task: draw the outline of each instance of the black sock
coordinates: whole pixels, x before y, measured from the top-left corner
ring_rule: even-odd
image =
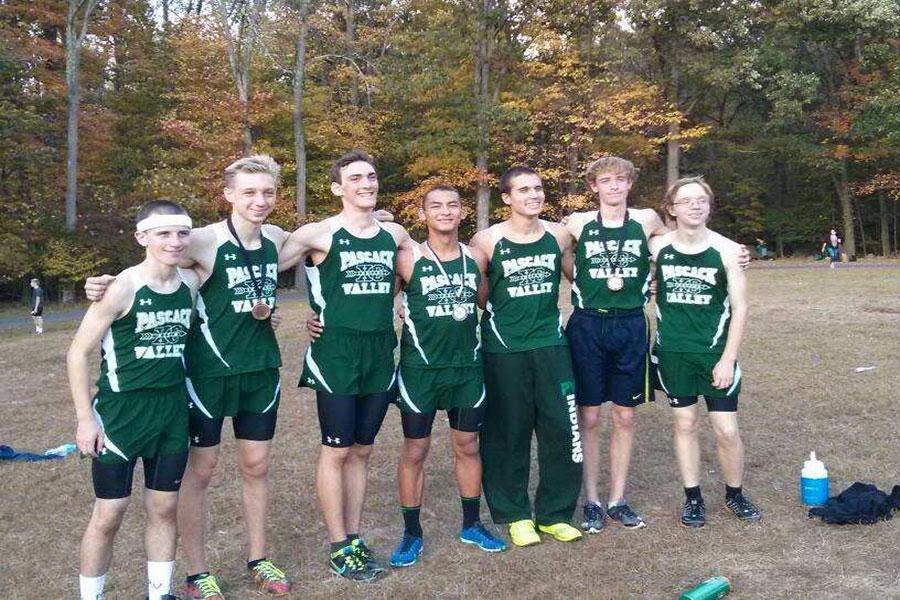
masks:
[[[463,524],[462,526],[464,529],[472,526],[480,520],[480,497],[468,498],[470,497],[461,497],[461,501],[463,514]]]
[[[701,491],[699,486],[692,487],[684,487],[685,494],[688,500],[702,500]]]
[[[420,522],[420,506],[413,507],[401,507],[404,521],[404,532],[415,537],[422,537],[423,533]]]
[[[337,542],[331,542],[331,552],[332,554],[342,549],[351,543],[351,541],[348,537],[347,539]]]
[[[359,535],[356,533],[348,533],[347,542],[351,543],[356,540],[359,539]]]
[[[731,487],[726,484],[725,489],[726,487],[726,500],[729,500],[742,493],[742,486],[735,487]]]
[[[188,583],[191,583],[197,580],[207,576],[210,574],[207,570],[206,572],[196,573],[198,574],[189,575],[185,578]]]
[[[250,561],[247,562],[247,567],[248,569],[252,569],[258,564],[268,559],[264,557],[262,558]]]

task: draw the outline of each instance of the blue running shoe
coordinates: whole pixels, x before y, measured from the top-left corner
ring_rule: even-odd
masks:
[[[403,537],[399,544],[392,553],[390,559],[390,566],[397,568],[406,567],[414,565],[423,549],[423,538],[414,536],[404,533]]]
[[[507,550],[507,544],[501,539],[497,537],[487,530],[481,522],[477,521],[474,525],[461,530],[459,536],[460,541],[467,544],[475,545],[485,552],[502,552]]]

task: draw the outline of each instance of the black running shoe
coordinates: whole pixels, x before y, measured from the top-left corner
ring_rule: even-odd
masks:
[[[602,507],[598,504],[590,501],[583,506],[584,519],[581,525],[583,531],[590,534],[598,533],[604,528],[606,515]]]
[[[726,499],[726,507],[732,511],[740,520],[751,523],[755,523],[760,521],[762,517],[760,510],[745,496],[741,493],[736,495],[730,499]]]
[[[642,518],[632,510],[627,503],[621,503],[607,509],[607,514],[610,519],[619,523],[626,528],[633,529],[642,528],[647,525]]]
[[[334,552],[329,554],[329,566],[333,572],[345,578],[359,582],[366,582],[374,580],[378,575],[367,567],[365,560],[354,551],[354,547],[349,544],[344,547]]]
[[[706,522],[704,501],[702,499],[686,499],[684,503],[681,519],[681,525],[689,527],[694,527],[698,528],[704,526]]]

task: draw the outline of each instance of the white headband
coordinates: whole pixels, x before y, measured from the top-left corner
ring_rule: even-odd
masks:
[[[192,220],[188,215],[182,214],[153,214],[139,221],[136,226],[136,231],[140,232],[144,232],[151,229],[161,227],[178,226],[185,227],[189,229],[192,227]]]

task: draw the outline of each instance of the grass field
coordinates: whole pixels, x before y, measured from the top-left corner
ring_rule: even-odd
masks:
[[[766,514],[759,525],[745,525],[728,516],[722,507],[723,485],[715,469],[713,440],[707,427],[703,434],[704,490],[710,522],[702,530],[687,530],[677,524],[682,494],[672,449],[670,414],[665,401],[641,407],[628,497],[650,525],[639,532],[611,527],[581,543],[565,545],[552,541],[499,555],[485,555],[455,540],[461,514],[452,477],[446,421],[436,422],[423,519],[427,547],[418,566],[394,572],[376,584],[354,585],[333,577],[325,567],[326,535],[319,515],[313,487],[318,431],[312,393],[294,387],[307,338],[301,329],[302,303],[283,305],[286,320],[279,334],[284,360],[284,386],[271,476],[274,493],[270,521],[270,554],[296,582],[295,598],[676,598],[681,591],[714,573],[732,580],[732,598],[900,598],[900,518],[870,526],[835,527],[809,520],[798,500],[798,475],[807,452],[815,449],[830,469],[833,494],[859,479],[888,490],[900,481],[900,443],[897,393],[900,268],[829,270],[818,265],[793,269],[753,268],[749,273],[751,300],[750,326],[740,359],[745,375],[740,416],[747,453],[746,490]],[[0,599],[77,597],[77,549],[92,503],[89,463],[71,457],[59,462],[0,464],[0,556]],[[73,330],[59,325],[40,338],[23,333],[2,333],[0,361],[7,379],[0,395],[0,443],[37,451],[72,440],[75,422],[66,384],[63,358]],[[211,488],[210,560],[229,598],[258,598],[244,577],[239,479],[235,475],[231,434],[227,432],[218,474]],[[395,487],[396,462],[401,441],[398,412],[392,408],[381,432],[373,461],[363,534],[385,560],[401,530]],[[140,489],[135,489],[133,505],[117,541],[106,597],[135,599],[145,596]],[[854,373],[855,366],[877,365],[874,371]]]

